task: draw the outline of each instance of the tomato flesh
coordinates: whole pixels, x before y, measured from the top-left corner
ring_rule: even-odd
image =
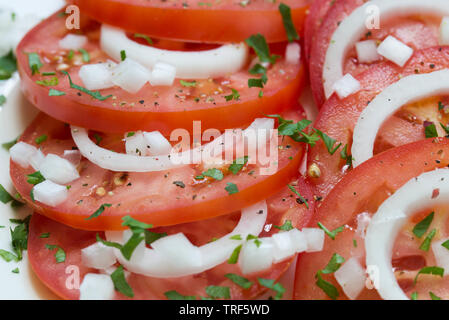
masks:
[[[239,2],[228,0],[218,2],[197,0],[169,1],[121,0],[117,1],[105,0],[92,1],[86,0],[71,0],[74,4],[78,5],[82,13],[90,16],[96,20],[125,29],[131,32],[143,33],[154,37],[185,41],[216,43],[239,42],[254,34],[261,33],[269,43],[274,42],[286,41],[287,39],[281,16],[278,9],[279,3],[261,0],[243,1]],[[287,0],[282,2],[291,8],[292,21],[301,34],[310,0]]]
[[[10,175],[17,190],[34,210],[60,222],[79,229],[96,230],[106,230],[123,229],[121,218],[126,215],[130,215],[142,221],[158,226],[194,221],[230,213],[265,199],[285,186],[291,178],[297,175],[298,169],[304,154],[304,145],[279,136],[278,164],[276,172],[271,175],[262,175],[260,171],[261,164],[247,164],[236,175],[229,173],[221,180],[199,182],[194,178],[205,171],[202,165],[188,165],[167,171],[138,173],[114,172],[100,168],[86,159],[82,160],[78,168],[81,177],[70,183],[69,196],[66,201],[54,208],[31,200],[30,193],[33,186],[27,182],[27,175],[35,171],[30,167],[25,169],[11,161]],[[76,146],[71,137],[69,126],[41,113],[24,133],[20,140],[40,148],[44,154],[52,153],[63,157],[64,150],[70,150]],[[102,134],[100,146],[106,148],[115,145],[112,149],[118,152],[124,152],[123,134],[119,135]],[[95,219],[85,220],[104,203],[113,204],[105,213]],[[292,111],[284,117],[300,120],[303,116],[302,111]],[[230,194],[225,189],[228,183],[234,183],[238,189],[238,193]],[[35,139],[45,134],[48,139],[37,146]],[[221,170],[226,173],[227,166]]]
[[[191,80],[196,82],[195,86],[185,87],[177,78],[172,86],[152,86],[148,83],[135,95],[116,87],[100,90],[103,96],[113,95],[112,97],[101,101],[70,87],[68,78],[57,70],[64,68],[70,75],[74,83],[83,87],[83,83],[78,74],[80,67],[84,64],[81,53],[76,53],[70,59],[70,51],[60,49],[58,43],[67,33],[64,19],[56,14],[43,22],[26,35],[17,49],[18,65],[22,80],[21,87],[26,97],[40,110],[61,121],[104,132],[122,132],[136,130],[157,130],[168,136],[173,129],[182,128],[192,131],[193,120],[201,121],[203,130],[214,128],[221,130],[242,126],[263,115],[277,113],[296,104],[304,81],[304,70],[302,64],[287,64],[282,58],[267,71],[268,81],[263,89],[248,86],[248,79],[258,77],[249,73],[247,68],[231,75],[215,79]],[[91,55],[88,64],[107,61],[108,57],[99,47],[99,24],[89,19],[82,21],[80,30],[88,37],[89,41],[84,48]],[[43,64],[39,73],[33,75],[29,65],[27,53],[38,53]],[[50,76],[42,76],[46,72],[55,72],[60,81],[58,85],[48,87],[37,84],[36,81],[48,80]],[[238,100],[232,99],[228,101],[225,97],[232,94],[232,89],[237,90],[240,96]],[[64,92],[65,96],[49,96],[49,88]],[[259,96],[261,90],[264,96]]]
[[[322,74],[325,57],[331,38],[339,23],[355,9],[364,4],[364,0],[337,0],[331,7],[325,17],[318,31],[315,33],[310,55],[309,68],[311,85],[313,90],[314,97],[318,107],[322,106],[326,100],[324,95]],[[415,50],[422,49],[438,45],[438,27],[441,21],[433,17],[429,17],[413,16],[415,17],[396,18],[391,21],[382,21],[382,25],[380,29],[370,30],[361,40],[367,40],[371,39],[383,41],[390,34]],[[355,47],[349,50],[343,66],[343,74],[349,73],[353,75],[356,75],[366,70],[376,63],[367,64],[358,62]]]
[[[356,76],[363,89],[356,93],[344,99],[339,99],[335,94],[324,104],[315,123],[315,127],[326,133],[343,145],[347,145],[347,150],[350,154],[354,127],[363,109],[385,88],[403,77],[414,74],[418,71],[420,73],[427,73],[449,67],[449,47],[435,47],[416,51],[403,69],[389,62],[380,63],[372,67],[365,72]],[[379,153],[388,149],[425,138],[424,125],[425,121],[433,121],[438,128],[440,121],[444,124],[449,120],[443,109],[438,111],[438,101],[446,101],[443,99],[435,97],[419,103],[404,106],[393,116],[388,119],[380,129],[374,148],[374,154]],[[308,154],[308,165],[315,164],[320,170],[320,176],[309,178],[311,183],[316,187],[316,191],[320,196],[325,197],[345,173],[343,169],[347,162],[341,158],[339,152],[330,155],[324,144],[320,140],[315,147],[311,148]]]
[[[28,246],[28,255],[33,269],[41,281],[60,297],[66,299],[79,299],[79,289],[69,289],[66,285],[67,275],[65,271],[69,265],[78,267],[81,281],[85,274],[99,271],[83,266],[81,259],[81,249],[93,244],[96,240],[96,232],[77,230],[66,226],[35,213],[31,219]],[[204,288],[209,285],[229,286],[232,299],[250,299],[256,297],[266,290],[258,284],[257,277],[276,280],[286,271],[294,257],[273,265],[270,269],[250,275],[245,277],[254,283],[250,289],[245,290],[224,277],[228,273],[242,274],[238,265],[224,263],[212,269],[199,274],[177,278],[161,279],[147,277],[135,274],[129,275],[128,282],[133,289],[136,299],[165,299],[164,292],[175,290],[184,295],[206,296]],[[309,200],[309,209],[303,204],[298,204],[291,191],[285,187],[278,193],[267,199],[268,210],[267,225],[282,225],[286,220],[290,220],[293,226],[300,228],[307,226],[313,212],[314,202],[311,190],[301,177],[296,182],[298,191]],[[171,227],[157,228],[151,231],[172,234],[180,232],[184,233],[194,245],[203,245],[215,237],[221,237],[233,230],[240,217],[240,213],[233,213],[224,216],[192,223],[182,224]],[[61,247],[66,253],[66,260],[62,263],[56,263],[54,253],[46,248],[45,244],[55,244]],[[273,227],[268,231],[263,231],[259,237],[268,236],[279,231]],[[49,238],[40,238],[41,233],[50,233]],[[117,293],[115,299],[126,299],[122,294]]]
[[[318,204],[310,226],[316,226],[319,221],[330,231],[344,225],[344,231],[336,236],[334,241],[326,236],[323,252],[301,254],[298,260],[294,294],[294,299],[328,299],[327,295],[316,285],[315,273],[325,267],[335,252],[342,255],[346,260],[356,256],[363,267],[365,264],[364,255],[364,240],[357,236],[355,232],[357,225],[356,216],[362,212],[375,213],[380,204],[406,182],[424,172],[445,167],[449,164],[449,138],[431,138],[390,149],[380,154],[363,163],[350,172],[336,185],[323,202]],[[377,291],[364,288],[358,299],[379,299]],[[332,274],[322,276],[325,280],[331,282],[339,291],[339,298],[346,298]],[[406,247],[402,246],[402,254],[395,254],[395,259],[408,255]],[[353,245],[355,239],[357,246]]]

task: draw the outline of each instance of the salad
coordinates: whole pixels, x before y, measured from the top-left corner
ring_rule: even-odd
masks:
[[[439,300],[449,298],[446,274],[449,269],[449,235],[446,229],[449,197],[449,12],[448,0],[282,0],[219,1],[69,0],[64,7],[28,30],[17,46],[12,40],[0,61],[0,78],[11,78],[17,68],[22,93],[35,109],[36,116],[16,140],[2,143],[9,152],[12,187],[0,186],[0,200],[14,208],[28,206],[34,214],[11,220],[9,249],[1,249],[0,257],[11,264],[27,258],[36,277],[59,298],[77,300],[167,299],[171,300],[252,299],[260,298],[309,300],[334,299]],[[0,95],[0,105],[9,97]]]

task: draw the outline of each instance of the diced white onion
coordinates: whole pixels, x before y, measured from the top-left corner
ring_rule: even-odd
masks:
[[[389,36],[378,46],[377,51],[380,55],[396,64],[401,67],[405,65],[405,63],[409,60],[413,53],[413,49],[397,39],[393,36]]]
[[[357,226],[356,233],[359,237],[364,238],[365,238],[366,233],[366,229],[368,226],[371,220],[371,217],[369,213],[368,212],[364,212],[357,215]]]
[[[445,16],[447,17],[443,17],[439,28],[439,45],[449,45],[449,17]]]
[[[86,36],[80,35],[71,34],[67,34],[64,38],[59,41],[59,47],[70,50],[76,50],[84,47],[88,40]]]
[[[324,239],[325,235],[323,230],[322,229],[314,228],[304,228],[300,231],[305,235],[307,242],[307,248],[306,252],[315,252],[322,251],[323,249],[324,243]]]
[[[259,244],[258,246],[254,240],[246,241],[242,246],[238,261],[241,271],[245,275],[264,270],[270,268],[273,262],[274,258],[274,248],[273,239],[266,237],[259,239]]]
[[[105,169],[120,172],[124,171],[131,172],[141,172],[160,171],[183,166],[191,163],[196,159],[202,159],[214,154],[221,155],[223,151],[225,138],[225,134],[218,137],[209,143],[199,147],[179,153],[173,153],[165,155],[151,156],[140,156],[124,154],[111,151],[100,147],[93,142],[89,137],[86,129],[79,127],[71,126],[72,137],[82,155],[95,164]],[[274,119],[262,118],[264,119],[255,119],[253,123],[245,130],[240,134],[243,136],[249,135],[249,131],[268,130],[274,128]]]
[[[131,58],[127,58],[116,66],[112,71],[112,83],[118,86],[128,92],[132,93],[136,93],[141,90],[146,83],[151,79],[151,74],[149,70]]]
[[[47,179],[59,184],[65,184],[74,181],[80,177],[78,172],[75,166],[69,161],[54,154],[47,154],[47,155],[40,165],[40,171],[43,176]]]
[[[126,133],[125,136],[125,146],[126,154],[133,155],[142,156],[146,156],[147,154],[147,145],[143,134],[141,131],[137,131],[132,135],[128,137]]]
[[[12,161],[20,165],[21,167],[26,168],[30,165],[30,160],[33,155],[38,151],[35,147],[24,142],[19,142],[17,143],[11,147],[9,151]]]
[[[443,69],[432,73],[412,75],[402,78],[385,89],[373,99],[361,113],[354,129],[353,136],[353,142],[351,150],[353,158],[353,167],[355,167],[373,156],[373,148],[376,137],[380,127],[385,121],[403,106],[414,101],[429,97],[447,94],[449,93],[449,69]]]
[[[334,83],[333,88],[339,97],[341,99],[345,98],[350,95],[357,92],[361,89],[361,86],[358,80],[355,79],[352,75],[348,73],[336,82]]]
[[[444,275],[448,275],[449,273],[449,250],[445,247],[442,246],[443,243],[449,240],[449,238],[445,238],[437,241],[432,242],[432,250],[436,261],[436,265],[444,269]]]
[[[34,170],[39,171],[40,169],[40,167],[45,158],[45,156],[43,153],[39,148],[30,158],[29,160],[29,164],[33,167]]]
[[[67,187],[55,183],[49,180],[46,180],[38,184],[33,187],[33,194],[35,200],[50,206],[54,207],[62,203],[66,200],[68,196],[68,192]]]
[[[295,228],[289,231],[293,244],[295,252],[298,253],[306,251],[308,249],[307,245],[308,245],[307,239],[304,233]]]
[[[90,64],[81,66],[79,71],[79,75],[85,87],[90,90],[97,90],[106,89],[114,86],[114,83],[112,81],[112,71],[116,64],[112,62],[106,62],[104,63]]]
[[[290,43],[289,43],[286,48],[285,59],[288,64],[299,64],[300,60],[301,48],[299,44],[300,43],[294,42]]]
[[[115,295],[114,285],[112,280],[109,275],[102,274],[88,273],[84,277],[82,282],[80,286],[80,300],[112,300]]]
[[[168,64],[176,68],[176,77],[184,79],[206,79],[212,77],[218,77],[237,72],[245,66],[248,54],[248,48],[244,43],[234,44],[226,44],[216,49],[199,51],[173,51],[160,49],[140,44],[128,38],[126,34],[123,30],[109,26],[103,25],[101,29],[101,49],[111,57],[118,61],[120,60],[122,50],[125,50],[127,57],[137,61],[148,69],[153,69],[156,63],[161,62]]]
[[[408,218],[417,212],[436,206],[447,204],[447,200],[449,196],[449,169],[438,169],[436,170],[424,173],[417,177],[410,180],[401,187],[380,205],[377,211],[374,215],[368,227],[365,239],[366,257],[366,266],[378,269],[378,291],[381,297],[386,300],[403,300],[408,298],[399,285],[393,271],[391,259],[394,245],[398,232],[402,229]],[[439,195],[434,198],[433,193],[434,189],[439,189]]]
[[[173,66],[166,63],[163,63],[159,62],[155,64],[151,73],[150,84],[154,86],[171,86],[173,83],[175,79],[176,75],[176,67]]]
[[[369,63],[374,62],[380,59],[380,57],[377,51],[377,47],[376,42],[375,40],[363,40],[365,41],[360,41],[355,44],[358,62],[363,63]]]
[[[343,64],[349,50],[353,47],[356,42],[360,40],[367,31],[366,25],[368,17],[366,12],[372,12],[372,7],[377,8],[381,21],[386,21],[392,18],[397,19],[401,17],[417,14],[418,15],[427,15],[445,16],[449,15],[449,2],[446,0],[430,0],[426,1],[418,0],[372,0],[355,9],[350,15],[343,19],[333,34],[330,40],[330,44],[327,50],[323,70],[323,85],[326,98],[329,98],[333,92],[332,85],[343,76]]]
[[[295,254],[296,249],[291,237],[289,231],[285,232],[280,232],[275,234],[271,237],[274,245],[273,256],[275,264],[276,263],[281,261]]]
[[[146,144],[149,148],[149,154],[154,156],[170,154],[172,147],[169,141],[158,131],[154,131],[152,132],[144,132],[143,134]]]
[[[78,151],[80,150],[64,150],[63,157],[63,158],[67,160],[71,163],[76,167],[80,164],[81,158],[81,153]]]
[[[364,289],[366,280],[365,270],[361,265],[357,258],[352,257],[343,264],[334,274],[337,281],[342,288],[347,297],[352,300],[356,299],[363,289]]]
[[[217,240],[208,243],[200,247],[193,246],[182,234],[178,234],[161,238],[151,244],[154,249],[146,248],[142,241],[140,245],[133,253],[130,260],[126,260],[118,249],[114,249],[117,258],[122,265],[131,272],[151,277],[163,278],[176,277],[199,273],[212,268],[224,262],[229,258],[236,247],[245,242],[248,234],[257,236],[263,229],[267,215],[267,206],[265,200],[250,207],[243,209],[241,218],[235,229],[230,233]],[[126,237],[116,232],[106,232],[107,241],[114,241],[122,243],[126,241]],[[242,240],[229,239],[235,235],[240,235]]]
[[[84,266],[97,269],[106,269],[116,263],[116,257],[113,251],[113,248],[106,246],[100,242],[97,242],[81,250],[82,262]]]

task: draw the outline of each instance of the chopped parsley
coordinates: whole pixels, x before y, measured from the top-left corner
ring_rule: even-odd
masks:
[[[292,186],[288,184],[287,186],[290,190],[291,191],[296,195],[297,195],[300,200],[306,205],[307,209],[309,209],[309,205],[308,204],[307,199],[306,199]]]
[[[212,178],[216,180],[222,180],[224,176],[221,170],[215,168],[211,168],[201,174],[204,176],[206,176]]]
[[[13,261],[17,261],[17,259],[16,255],[8,251],[1,249],[0,250],[0,256],[4,261],[9,262],[15,260]]]
[[[429,295],[432,301],[433,300],[442,300],[439,296],[435,295],[432,291],[429,291]]]
[[[220,286],[210,285],[205,288],[206,294],[215,299],[223,298],[226,299],[230,299],[230,291],[229,287]]]
[[[436,229],[432,229],[426,237],[420,246],[419,249],[424,251],[428,251],[430,247],[431,242],[436,233]]]
[[[337,299],[339,295],[338,290],[333,284],[327,281],[322,278],[322,272],[318,271],[315,277],[316,277],[316,285],[323,290],[324,293],[330,298],[334,300],[336,300]]]
[[[425,126],[425,137],[427,138],[431,138],[438,137],[438,135],[435,124],[434,123],[428,124],[430,125]]]
[[[426,233],[429,227],[433,220],[434,214],[433,210],[432,212],[419,222],[416,224],[412,231],[414,235],[420,238]]]
[[[71,78],[68,72],[66,71],[60,71],[67,76],[68,76],[71,89],[72,88],[78,90],[85,93],[98,100],[103,101],[111,97],[112,97],[112,95],[104,96],[103,97],[99,91],[92,91],[80,86],[73,83]]]
[[[43,65],[40,60],[40,56],[36,53],[27,53],[29,66],[32,72],[32,75],[39,73],[39,70]]]
[[[119,292],[128,297],[134,297],[134,293],[132,289],[127,282],[125,277],[124,270],[123,266],[121,265],[111,274],[111,278],[113,282],[115,290]]]
[[[42,175],[40,171],[37,171],[31,174],[27,175],[27,182],[30,184],[35,185],[40,183],[44,181],[45,181],[45,179],[43,175]]]
[[[332,155],[339,149],[342,144],[343,143],[339,143],[339,144],[335,146],[336,142],[337,141],[333,139],[323,132],[317,129],[314,129],[314,130],[321,138],[327,149],[330,155],[331,154]]]
[[[291,12],[290,7],[284,4],[285,3],[280,3],[279,7],[278,8],[280,12],[282,17],[283,23],[287,36],[289,42],[291,42],[295,40],[299,40],[299,36],[296,30],[291,17]]]
[[[417,292],[413,292],[411,295],[411,300],[417,300],[418,298],[418,293]]]
[[[46,141],[48,137],[48,136],[44,134],[40,136],[35,139],[36,144],[40,144]]]
[[[120,51],[121,61],[125,61],[127,56],[126,55],[126,51],[124,50],[122,50]]]
[[[328,230],[321,222],[318,222],[317,224],[319,228],[320,228],[333,240],[335,240],[336,235],[344,230],[344,226],[341,226],[332,231]]]
[[[88,52],[84,49],[80,48],[82,49],[79,49],[79,51],[82,55],[82,58],[84,62],[88,63],[90,60],[90,56]]]
[[[106,203],[104,204],[102,204],[93,214],[86,218],[84,219],[86,220],[90,220],[99,216],[104,212],[106,208],[108,208],[112,206],[112,204]]]
[[[274,225],[274,228],[284,231],[289,231],[295,228],[292,225],[291,220],[286,220],[282,226],[278,226]]]
[[[65,262],[66,258],[66,254],[64,250],[59,246],[58,245],[54,245],[46,244],[45,247],[50,250],[58,249],[56,250],[55,257],[56,263],[60,263]]]
[[[260,62],[268,62],[272,64],[274,64],[275,63],[278,56],[275,55],[271,55],[269,49],[268,45],[263,35],[259,34],[258,34],[250,36],[248,39],[245,40],[246,44],[252,48],[255,52],[259,58]]]
[[[330,260],[324,269],[323,269],[320,271],[324,274],[330,274],[335,272],[336,271],[340,268],[341,264],[345,262],[345,259],[340,255],[336,253],[334,253]]]
[[[136,33],[132,36],[135,38],[140,38],[146,40],[149,45],[152,45],[153,43],[152,39],[146,35],[145,34],[137,33]]]
[[[147,230],[145,230],[144,233],[145,239],[145,243],[148,245],[152,245],[150,244],[157,240],[163,237],[167,236],[167,233],[158,233]]]
[[[231,165],[229,167],[229,171],[235,175],[245,166],[248,161],[248,156],[246,156],[239,158],[235,159]]]
[[[60,91],[52,88],[50,89],[49,90],[49,94],[47,95],[52,96],[62,96],[66,95],[66,93],[62,91]]]
[[[284,293],[285,293],[285,288],[279,283],[275,283],[275,280],[271,279],[258,278],[258,281],[261,286],[265,287],[274,291],[275,293],[276,291],[276,295],[273,299],[278,300],[282,298]]]
[[[5,204],[6,204],[14,200],[14,198],[8,193],[4,187],[0,184],[0,201]]]
[[[59,84],[59,79],[57,77],[53,77],[49,79],[38,80],[37,79],[36,84],[44,86],[55,86]]]
[[[340,150],[340,155],[341,159],[346,160],[346,165],[349,165],[347,166],[352,167],[352,163],[353,159],[352,155],[348,154],[347,147],[348,147],[347,143],[341,151]]]
[[[3,106],[6,102],[6,97],[4,95],[0,95],[0,106]]]
[[[237,102],[240,98],[240,95],[238,91],[235,89],[231,88],[231,92],[232,92],[231,94],[224,97],[226,101],[236,100]]]
[[[17,139],[14,139],[14,140],[7,142],[6,142],[2,144],[2,148],[6,150],[7,151],[9,151],[12,146],[13,146],[17,143]]]
[[[249,280],[236,274],[230,273],[226,274],[225,273],[225,277],[229,279],[233,282],[239,286],[244,289],[249,289],[252,285],[253,283]]]
[[[11,271],[12,273],[19,274],[20,272],[19,268],[17,267]]]
[[[49,238],[50,237],[50,233],[46,232],[48,233],[41,233],[39,237],[40,238]]]
[[[168,300],[196,300],[196,296],[186,296],[182,295],[175,290],[171,290],[164,293],[164,294]]]
[[[242,245],[238,245],[233,251],[230,257],[227,262],[229,263],[227,264],[236,264],[238,260],[239,255],[242,247]]]
[[[11,51],[6,55],[0,58],[0,80],[6,80],[10,78],[11,78],[12,74],[17,70],[17,66],[16,59],[12,51]]]
[[[232,183],[229,182],[225,188],[225,189],[228,193],[230,195],[234,194],[239,192],[238,188],[236,184]]]
[[[196,83],[197,85],[196,81],[186,81],[181,79],[180,82],[181,85],[185,87],[196,87]]]
[[[414,283],[415,285],[417,281],[420,274],[429,274],[437,276],[443,277],[444,273],[444,269],[440,267],[436,266],[427,266],[429,267],[425,267],[419,270],[414,279]]]
[[[447,240],[440,245],[442,246],[449,250],[449,240]]]

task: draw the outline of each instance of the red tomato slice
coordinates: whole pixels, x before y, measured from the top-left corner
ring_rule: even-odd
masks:
[[[384,152],[363,163],[347,174],[335,187],[318,207],[310,226],[316,226],[319,221],[329,230],[333,230],[345,224],[345,230],[336,236],[334,241],[326,236],[323,252],[301,254],[298,260],[294,294],[294,299],[326,299],[327,295],[316,285],[315,273],[325,267],[335,252],[347,259],[354,257],[359,257],[359,262],[364,266],[364,241],[356,236],[355,231],[357,225],[356,216],[363,212],[374,213],[382,202],[406,182],[422,173],[447,166],[449,162],[449,138],[431,138],[425,140],[404,145]],[[365,289],[358,298],[362,299],[378,298],[377,291]],[[339,299],[345,297],[333,275],[323,275],[324,279],[337,287],[340,293]],[[401,246],[400,252],[393,257],[398,259],[409,255],[407,246]],[[352,243],[355,238],[357,247]]]
[[[309,13],[306,18],[304,28],[304,51],[306,55],[307,62],[310,58],[310,52],[314,38],[315,38],[315,34],[323,22],[324,18],[328,11],[335,1],[331,0],[315,0],[310,7]]]
[[[330,40],[339,23],[355,9],[366,2],[362,0],[336,0],[328,12],[318,31],[315,33],[310,55],[309,68],[311,85],[313,90],[314,97],[318,107],[321,107],[325,101],[322,76],[325,57]],[[362,40],[374,39],[377,40],[382,40],[390,34],[409,46],[416,50],[430,47],[438,45],[438,28],[440,21],[434,18],[426,17],[410,17],[406,18],[396,18],[391,21],[382,21],[381,29],[369,31]],[[366,64],[358,63],[354,47],[349,52],[344,65],[344,74],[349,73],[356,75],[364,71],[374,64]]]
[[[212,1],[191,0],[183,1],[166,1],[126,0],[100,0],[96,1],[82,0],[71,0],[74,4],[78,5],[82,12],[101,22],[116,26],[131,32],[143,33],[158,38],[165,38],[184,41],[216,43],[239,42],[244,40],[253,34],[260,33],[264,35],[268,42],[278,42],[287,40],[281,14],[278,9],[279,3],[261,0],[243,1],[235,1],[227,0],[218,2]],[[286,0],[282,2],[291,8],[292,21],[298,30],[302,31],[304,21],[310,0]]]
[[[66,283],[67,275],[65,270],[69,266],[78,266],[81,281],[85,274],[98,271],[82,266],[80,250],[96,242],[96,232],[76,230],[58,223],[35,213],[31,219],[28,246],[28,254],[32,268],[43,283],[61,298],[68,299],[79,299],[79,290],[67,288]],[[250,299],[256,297],[266,290],[258,284],[257,277],[277,280],[286,270],[294,258],[290,258],[274,265],[268,270],[251,275],[246,277],[254,283],[250,289],[244,290],[223,276],[228,273],[241,274],[238,265],[233,265],[226,262],[210,270],[196,275],[170,279],[163,279],[151,278],[135,274],[131,274],[128,281],[134,292],[136,299],[165,299],[164,292],[175,290],[184,295],[190,295],[205,296],[205,288],[209,285],[217,285],[230,287],[232,299]],[[309,209],[303,204],[298,204],[291,191],[285,188],[280,192],[267,200],[269,210],[266,224],[281,225],[287,220],[291,220],[293,226],[300,228],[307,226],[313,212],[314,203],[311,190],[301,177],[297,182],[297,189],[305,198],[309,199]],[[231,214],[203,221],[155,229],[154,232],[166,232],[170,234],[182,232],[196,245],[205,244],[215,237],[221,237],[230,232],[235,226],[240,216],[240,212]],[[62,263],[56,263],[53,252],[45,248],[45,244],[57,244],[66,252],[66,260]],[[274,226],[269,232],[263,231],[260,236],[268,236],[278,231]],[[40,238],[41,233],[50,233],[49,238]],[[127,298],[118,292],[115,299],[122,299]]]
[[[404,77],[416,73],[427,73],[449,67],[449,47],[436,47],[417,51],[402,69],[390,62],[379,63],[356,77],[360,82],[363,89],[356,93],[344,99],[339,99],[335,94],[324,104],[315,123],[315,127],[324,132],[347,147],[348,154],[351,150],[353,130],[361,112],[373,98],[385,88],[398,80],[400,76]],[[446,124],[449,119],[444,110],[438,110],[438,101],[446,101],[437,96],[418,103],[404,106],[392,117],[386,121],[380,129],[374,148],[375,154],[390,148],[398,146],[425,138],[423,121],[433,121],[439,129],[439,122]],[[310,177],[311,182],[316,188],[316,192],[324,198],[344,174],[342,169],[346,162],[341,157],[338,151],[331,156],[321,140],[315,147],[311,148],[308,154],[308,165],[317,165],[320,171],[320,177]]]
[[[75,53],[74,58],[68,59],[69,51],[60,49],[58,43],[67,33],[64,19],[55,14],[28,33],[18,47],[17,54],[22,90],[30,101],[41,110],[59,120],[80,126],[105,132],[121,132],[151,128],[167,135],[176,128],[192,129],[192,121],[201,120],[202,129],[213,128],[221,130],[249,124],[254,118],[267,114],[277,113],[295,104],[304,82],[304,70],[302,64],[290,65],[280,60],[268,72],[268,81],[263,90],[263,97],[259,97],[260,88],[248,88],[248,79],[257,77],[244,70],[223,78],[196,80],[196,87],[185,87],[177,79],[173,86],[162,86],[154,87],[149,84],[145,85],[137,94],[131,94],[117,87],[101,90],[103,96],[112,95],[112,98],[100,101],[69,87],[68,77],[58,72],[59,84],[51,87],[39,85],[35,81],[49,79],[49,76],[41,76],[45,72],[54,72],[59,68],[65,68],[72,78],[75,84],[84,86],[78,75],[79,67],[84,64],[81,53]],[[107,60],[108,56],[99,48],[99,25],[93,20],[82,20],[81,30],[90,40],[85,46],[90,56],[89,64]],[[28,61],[29,52],[39,53],[43,65],[40,69],[40,73],[33,76]],[[233,94],[231,89],[237,90],[240,95],[239,100],[226,101],[225,96]],[[65,96],[49,96],[49,87],[65,92]]]
[[[261,175],[259,171],[260,164],[248,164],[235,175],[229,172],[227,165],[220,169],[225,173],[222,180],[206,180],[199,182],[194,178],[206,170],[200,165],[190,165],[166,171],[141,173],[112,172],[98,167],[86,159],[82,160],[79,166],[80,178],[70,183],[69,198],[63,203],[54,208],[31,200],[30,193],[32,186],[27,181],[27,175],[34,171],[31,167],[24,169],[12,161],[10,173],[17,190],[34,210],[60,222],[76,228],[90,230],[106,230],[123,229],[121,218],[126,215],[132,215],[137,219],[157,226],[170,225],[199,220],[230,213],[260,201],[277,192],[286,185],[291,178],[297,175],[299,166],[304,154],[304,145],[279,136],[278,165],[276,173],[272,175]],[[68,126],[41,113],[24,133],[20,140],[39,147],[44,154],[51,153],[63,156],[64,150],[69,150],[75,147]],[[100,146],[124,153],[123,135],[102,135]],[[86,221],[101,205],[106,203],[114,205],[97,218]],[[233,183],[238,187],[238,192],[230,195],[225,189],[228,183]],[[302,112],[291,112],[284,117],[300,120]],[[37,146],[35,139],[43,134],[47,135],[47,140]]]

